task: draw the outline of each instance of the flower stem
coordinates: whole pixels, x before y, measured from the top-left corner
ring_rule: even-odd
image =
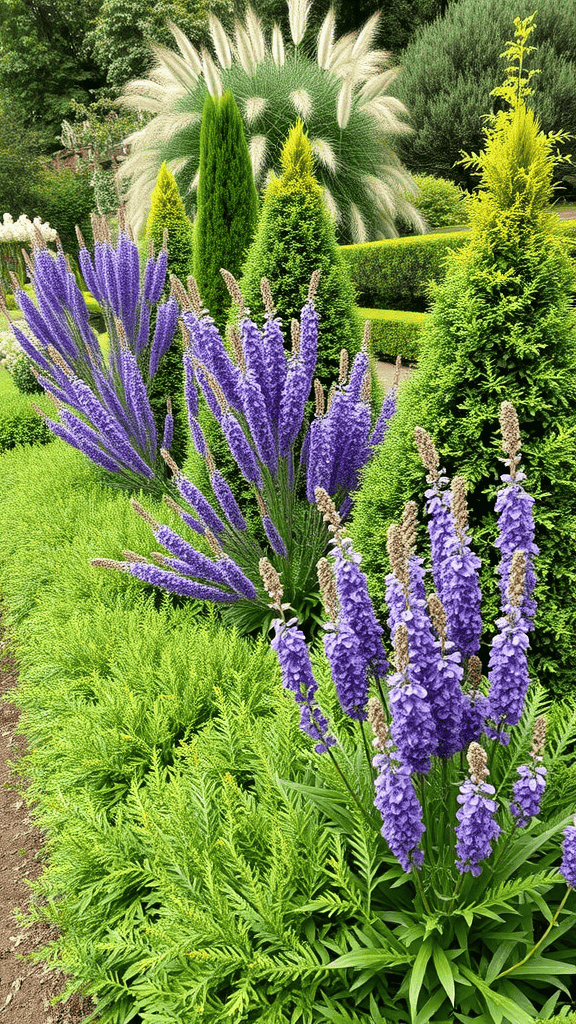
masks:
[[[370,751],[368,741],[366,736],[364,720],[363,722],[361,719],[360,724],[361,730],[364,747],[366,755],[369,772],[371,777],[373,777],[372,756]]]
[[[566,893],[548,927],[539,940],[526,955],[523,959],[511,967],[499,974],[495,980],[507,975],[527,962],[537,950],[556,923],[560,913],[564,906],[569,895],[572,890],[572,886],[568,886]]]
[[[355,793],[345,776],[337,761],[332,749],[328,746],[327,752],[331,759],[346,788],[369,825],[373,828],[373,824],[368,813],[360,801],[357,794]]]
[[[415,879],[425,911],[431,916],[432,912],[425,895],[422,885],[418,869],[413,863],[412,866],[412,873]]]

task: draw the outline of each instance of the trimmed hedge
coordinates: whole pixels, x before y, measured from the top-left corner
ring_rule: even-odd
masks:
[[[418,343],[420,334],[429,314],[402,310],[359,308],[358,312],[361,319],[370,321],[370,352],[377,359],[394,361],[399,354],[404,362],[412,362],[416,360],[418,355]]]
[[[341,247],[340,249],[357,292],[357,301],[363,306],[386,310],[427,311],[429,304],[429,289],[431,283],[440,283],[445,277],[446,259],[451,251],[455,251],[469,242],[470,231],[460,231],[406,237]],[[576,221],[560,221],[559,230],[575,242],[570,247],[572,252],[576,246]]]
[[[53,436],[40,418],[31,407],[31,398],[49,414],[54,409],[49,400],[43,396],[36,395],[30,396],[19,393],[7,371],[1,371],[0,376],[0,454],[21,445],[26,444],[45,444],[52,440]]]

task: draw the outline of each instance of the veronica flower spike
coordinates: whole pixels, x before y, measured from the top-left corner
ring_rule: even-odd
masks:
[[[532,819],[539,813],[541,800],[546,784],[547,769],[542,765],[542,753],[545,745],[546,719],[540,716],[534,722],[533,743],[530,754],[532,765],[522,765],[516,769],[520,777],[513,786],[513,799],[509,807],[519,829],[527,827]]]
[[[496,621],[499,631],[494,638],[490,652],[488,677],[490,686],[489,693],[490,717],[496,729],[494,735],[505,745],[508,741],[508,734],[502,731],[503,726],[518,724],[522,714],[529,683],[527,651],[529,645],[526,620],[522,616],[522,606],[525,582],[525,555],[520,551],[513,553],[504,615]]]
[[[492,851],[492,842],[498,838],[501,828],[493,818],[498,805],[494,799],[495,791],[494,787],[484,781],[488,775],[486,751],[477,743],[471,743],[467,755],[471,776],[462,783],[457,801],[461,805],[456,815],[459,823],[456,829],[456,867],[460,873],[470,872],[475,876],[480,876],[482,869],[479,863],[488,858]]]

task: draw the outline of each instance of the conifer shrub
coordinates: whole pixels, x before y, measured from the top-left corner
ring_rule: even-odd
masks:
[[[413,177],[417,188],[416,194],[412,196],[412,201],[424,219],[429,228],[435,228],[455,226],[468,223],[467,194],[458,186],[448,179],[428,174],[420,174]]]
[[[160,170],[151,199],[151,207],[147,223],[147,235],[157,253],[163,247],[166,230],[168,258],[167,281],[165,299],[168,295],[170,276],[174,275],[184,282],[192,271],[193,257],[193,227],[187,215],[173,175],[164,162]],[[177,336],[169,349],[161,359],[150,389],[150,402],[158,431],[162,432],[167,408],[167,397],[171,398],[174,423],[172,450],[175,460],[185,459],[188,437],[183,391],[182,347]]]
[[[526,465],[536,503],[536,542],[541,549],[537,565],[540,610],[532,649],[533,673],[556,695],[572,690],[576,640],[576,317],[569,294],[574,286],[574,266],[548,207],[552,197],[556,138],[544,135],[532,110],[527,107],[528,83],[519,69],[496,93],[504,98],[509,111],[496,114],[487,130],[485,151],[468,161],[480,170],[480,189],[471,209],[471,241],[449,259],[446,280],[436,288],[431,316],[420,337],[419,368],[400,392],[398,411],[378,455],[366,470],[354,517],[353,532],[379,598],[385,561],[383,541],[388,524],[397,516],[405,501],[417,494],[418,458],[412,439],[416,424],[432,433],[449,472],[458,465],[469,482],[471,517],[482,540],[486,624],[495,616],[495,595],[489,584],[490,562],[489,543],[494,535],[494,518],[490,510],[498,480],[491,464],[496,443],[492,422],[499,404],[507,398],[514,403],[523,426]],[[532,22],[517,23],[518,40],[505,55],[520,62]]]
[[[238,277],[256,228],[258,219],[258,199],[242,119],[231,90],[227,90],[221,98],[207,95],[204,106],[200,139],[200,157],[197,214],[195,225],[194,273],[203,301],[221,331],[224,327],[231,299],[220,272],[221,267]]]
[[[346,346],[352,356],[360,349],[362,333],[354,302],[354,291],[336,241],[333,220],[324,205],[322,189],[314,177],[312,148],[299,118],[289,135],[282,154],[282,175],[271,180],[264,193],[263,206],[256,236],[248,252],[240,284],[248,307],[258,318],[265,313],[260,287],[261,277],[266,277],[270,284],[279,316],[285,325],[298,316],[306,298],[309,280],[314,270],[320,270],[320,284],[316,300],[322,331],[316,371],[317,376],[325,386],[330,386],[337,372],[340,350]]]

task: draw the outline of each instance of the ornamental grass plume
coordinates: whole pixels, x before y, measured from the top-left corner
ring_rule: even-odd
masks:
[[[186,346],[183,357],[188,420],[193,444],[207,467],[211,492],[208,496],[184,474],[163,446],[159,452],[172,473],[170,506],[188,527],[207,541],[209,529],[219,548],[209,545],[203,561],[193,558],[189,543],[153,523],[154,535],[170,552],[162,567],[123,563],[118,568],[179,594],[209,585],[208,598],[226,606],[226,616],[244,631],[269,627],[273,617],[257,568],[264,557],[281,573],[288,600],[293,604],[304,590],[299,619],[311,630],[309,611],[315,612],[315,565],[327,551],[330,531],[312,497],[321,479],[333,515],[344,520],[351,507],[350,494],[373,450],[370,398],[364,385],[370,362],[364,348],[353,360],[348,384],[342,374],[327,408],[316,389],[316,416],[310,425],[305,411],[313,384],[318,348],[318,317],[314,302],[320,275],[314,271],[300,319],[291,323],[291,353],[285,351],[280,321],[275,315],[269,283],[264,278],[261,291],[268,312],[262,329],[250,318],[236,279],[225,270],[221,273],[240,312],[239,327],[232,331],[228,348],[203,305],[196,281],[189,277],[187,290],[174,278],[171,288],[179,303]],[[339,633],[333,636],[334,658],[338,647],[344,671],[344,651],[354,648],[361,664],[387,669],[374,611],[359,618],[357,591],[361,584],[364,610],[369,608],[366,582],[361,583],[347,541],[337,561],[336,572],[342,614]],[[236,465],[248,485],[262,523],[261,540],[250,533],[249,520],[211,452],[198,418],[200,393],[220,427]],[[348,705],[364,716],[365,697]],[[394,412],[394,396],[387,403],[386,418]],[[377,419],[380,431],[387,421],[381,413]],[[169,436],[170,418],[166,419],[165,436]]]
[[[61,248],[54,257],[37,233],[29,271],[37,306],[23,289],[15,288],[15,298],[29,328],[26,334],[15,322],[11,328],[25,354],[31,359],[39,383],[54,400],[59,419],[53,420],[37,409],[51,431],[131,487],[142,487],[151,491],[162,491],[155,479],[159,468],[159,436],[147,393],[159,363],[173,341],[179,309],[173,296],[158,307],[155,330],[150,338],[150,315],[161,296],[166,274],[167,254],[163,249],[155,259],[151,253],[141,282],[138,250],[128,230],[121,224],[117,242],[113,245],[105,218],[93,217],[95,243],[92,257],[80,237],[79,262],[85,281],[101,307],[108,331],[109,353],[106,359],[91,325],[85,300]],[[171,442],[173,419],[169,404],[164,423],[164,441]]]

